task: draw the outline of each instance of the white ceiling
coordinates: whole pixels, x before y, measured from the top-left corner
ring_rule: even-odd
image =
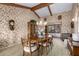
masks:
[[[51,5],[50,4],[50,9],[53,15],[54,14],[63,12],[70,11],[72,8],[72,3],[55,3]],[[47,7],[42,7],[44,8],[41,8],[34,11],[41,17],[49,16],[50,14],[50,13]],[[41,3],[18,3],[21,5],[29,7],[33,7]]]
[[[41,17],[43,17],[51,15],[50,14],[48,8],[49,7],[45,7],[37,10],[34,11]]]
[[[41,3],[19,3],[17,4],[29,7],[33,7]]]
[[[72,9],[72,3],[56,3],[51,5],[50,4],[50,9],[51,7],[52,14],[64,12],[68,11]]]

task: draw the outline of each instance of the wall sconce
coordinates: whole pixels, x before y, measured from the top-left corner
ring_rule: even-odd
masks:
[[[72,21],[71,24],[71,28],[74,28],[74,21]]]
[[[58,18],[58,20],[61,20],[62,19],[62,15],[59,15]]]
[[[73,18],[71,22],[71,28],[74,28],[74,23],[75,19]]]
[[[9,20],[9,24],[10,30],[14,30],[15,21],[13,20]]]

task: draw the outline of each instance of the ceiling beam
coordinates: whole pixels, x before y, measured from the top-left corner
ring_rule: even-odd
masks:
[[[48,6],[48,9],[51,16],[52,16],[52,12],[50,8],[50,6]]]
[[[40,3],[40,4],[35,6],[31,8],[32,11],[45,7],[53,3]]]
[[[41,17],[34,11],[33,11],[35,15],[39,18]]]

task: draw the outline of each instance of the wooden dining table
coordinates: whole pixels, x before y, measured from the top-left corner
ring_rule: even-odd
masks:
[[[43,42],[47,41],[47,39],[43,38],[38,38],[36,39],[31,39],[31,43]]]

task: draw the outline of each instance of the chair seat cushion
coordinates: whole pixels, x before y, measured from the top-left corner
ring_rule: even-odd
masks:
[[[25,52],[30,52],[30,47],[25,46],[24,49]],[[37,46],[33,46],[32,48],[31,46],[31,52],[35,51],[37,48]]]
[[[50,43],[44,43],[43,46],[45,46],[45,47],[50,45]]]

